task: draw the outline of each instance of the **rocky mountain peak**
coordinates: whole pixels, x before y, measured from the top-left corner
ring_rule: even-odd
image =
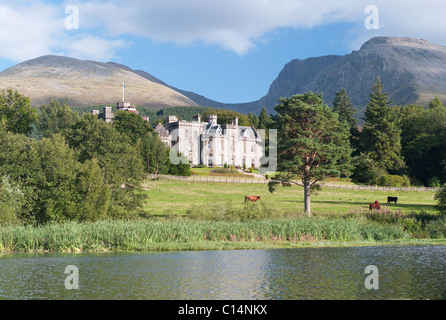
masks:
[[[392,47],[399,46],[410,47],[414,48],[423,49],[433,50],[442,48],[445,49],[445,47],[433,44],[425,40],[421,39],[406,37],[391,37],[381,36],[379,37],[375,37],[366,42],[361,46],[360,50],[375,49],[382,47]]]

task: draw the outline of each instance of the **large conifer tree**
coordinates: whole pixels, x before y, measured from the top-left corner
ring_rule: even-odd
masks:
[[[273,126],[277,129],[278,137],[277,149],[278,157],[278,169],[281,173],[276,176],[269,184],[269,191],[274,193],[276,185],[280,184],[288,186],[293,183],[304,187],[305,213],[311,217],[310,191],[317,183],[328,177],[335,177],[341,174],[348,175],[351,168],[350,163],[351,148],[349,142],[349,134],[348,127],[344,122],[340,122],[336,113],[323,102],[322,95],[311,92],[306,93],[296,95],[289,98],[280,98],[281,103],[274,108],[278,114],[273,117]]]
[[[333,102],[333,110],[339,114],[339,120],[344,122],[348,124],[350,133],[350,143],[354,151],[358,151],[359,145],[359,133],[357,121],[355,117],[357,110],[352,103],[350,98],[345,89],[341,89],[340,91],[336,92],[336,96]]]
[[[405,165],[401,155],[401,130],[396,119],[393,119],[390,107],[391,102],[387,93],[383,91],[383,85],[379,77],[374,85],[372,91],[369,95],[369,100],[365,111],[364,124],[363,130],[361,134],[361,139],[363,151],[381,167],[395,173],[403,169]]]

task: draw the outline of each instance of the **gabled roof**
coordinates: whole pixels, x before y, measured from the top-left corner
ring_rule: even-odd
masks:
[[[221,125],[217,124],[208,123],[206,126],[205,130],[204,130],[203,134],[214,135],[223,135],[223,129]]]
[[[239,136],[243,138],[249,138],[254,139],[258,137],[257,131],[252,127],[239,127]]]

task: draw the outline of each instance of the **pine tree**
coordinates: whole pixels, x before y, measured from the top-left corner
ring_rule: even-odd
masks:
[[[359,145],[359,131],[357,121],[355,117],[357,110],[351,101],[351,99],[344,88],[337,92],[336,91],[336,96],[333,102],[333,110],[339,114],[339,120],[344,122],[348,125],[350,133],[350,143],[353,149],[358,153]]]
[[[428,108],[433,109],[437,108],[438,107],[443,107],[443,104],[437,95],[433,100],[429,102],[428,107]]]
[[[254,113],[252,121],[254,127],[257,128],[259,127],[259,119],[256,113],[255,115]]]
[[[361,140],[364,152],[369,154],[369,157],[375,161],[380,167],[393,172],[397,172],[404,168],[405,165],[401,155],[401,131],[396,120],[392,118],[389,98],[387,93],[383,91],[383,85],[379,77],[374,85],[372,91],[369,95],[369,100],[365,111],[364,126],[361,135]]]
[[[262,110],[261,111],[259,119],[259,123],[258,128],[261,129],[267,129],[269,124],[271,121],[270,117],[268,115],[265,107],[263,106]]]
[[[269,184],[269,191],[274,193],[276,185],[288,186],[293,183],[304,187],[305,212],[311,217],[310,196],[310,190],[317,186],[318,182],[328,177],[338,176],[341,174],[348,175],[351,169],[350,164],[351,148],[349,144],[349,132],[346,124],[339,121],[338,116],[331,108],[325,105],[321,95],[309,92],[304,94],[280,99],[281,104],[275,108],[278,114],[273,117],[274,125],[277,129],[278,137],[277,149],[278,157],[278,169],[281,173],[276,176]]]

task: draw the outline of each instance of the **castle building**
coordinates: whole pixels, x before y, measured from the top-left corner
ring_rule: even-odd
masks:
[[[199,114],[191,122],[185,121],[179,121],[177,116],[169,116],[166,118],[165,125],[158,124],[155,129],[164,143],[169,147],[174,148],[188,158],[191,165],[219,166],[230,165],[237,167],[250,167],[259,168],[261,164],[260,159],[263,155],[262,140],[254,127],[246,127],[238,125],[238,118],[234,118],[231,124],[223,125],[217,124],[217,115],[209,115],[207,122],[202,122]]]
[[[112,123],[115,116],[112,110],[112,107],[104,107],[102,113],[99,113],[99,110],[94,110],[93,109],[92,114],[97,115],[98,118],[103,120],[107,123]],[[136,108],[136,107],[127,102],[118,102],[117,105],[117,111],[125,111],[134,113],[138,115],[139,113]],[[149,122],[149,117],[145,116],[141,116],[145,121]]]
[[[126,89],[124,82],[123,83],[123,88],[122,101],[117,103],[117,111],[126,111],[134,113],[138,115],[139,113],[136,108],[136,107],[132,105],[128,102],[125,102],[125,87]],[[112,107],[104,107],[102,113],[99,113],[99,110],[93,110],[92,113],[93,114],[98,116],[98,118],[103,120],[107,123],[112,123],[114,118],[115,117],[113,112],[112,111]],[[149,122],[149,117],[144,116],[142,117],[145,121]]]

